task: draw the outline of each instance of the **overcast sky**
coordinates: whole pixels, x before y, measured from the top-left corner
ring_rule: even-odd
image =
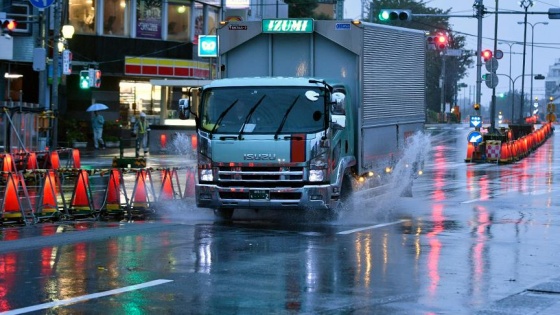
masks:
[[[534,29],[534,48],[533,73],[547,76],[549,67],[560,58],[560,20],[549,20],[547,14],[529,14],[527,21],[533,24],[534,28],[527,24],[526,68],[525,75],[531,74],[531,55],[532,29]],[[524,27],[516,22],[523,22],[525,14],[499,14],[498,19],[498,41],[519,42],[511,46],[512,53],[510,56],[510,45],[504,44],[498,44],[498,48],[504,52],[504,56],[499,62],[497,73],[510,75],[509,64],[511,55],[511,77],[515,80],[522,72]],[[466,37],[466,49],[477,50],[477,18],[452,17],[449,22],[454,31],[463,33]],[[450,14],[469,15],[473,13],[474,0],[427,0],[427,6],[440,8],[444,10],[451,9]],[[488,48],[492,50],[494,43],[495,14],[487,14],[483,21],[482,36],[483,34],[482,49]],[[560,8],[560,0],[534,0],[528,12],[547,12],[549,8]],[[353,19],[361,17],[361,6],[362,0],[345,0],[345,18]],[[499,11],[509,11],[524,12],[517,0],[500,0],[499,5]],[[544,98],[544,81],[534,80],[533,85],[533,97]],[[499,84],[496,89],[496,94],[508,91],[511,80],[504,76],[499,76]],[[486,105],[490,102],[492,91],[482,82],[482,104]],[[476,66],[470,70],[468,75],[463,82],[474,87],[476,83]],[[482,0],[488,11],[496,11],[496,0]],[[526,75],[524,91],[526,95],[530,96],[530,77]],[[515,82],[515,89],[520,91],[522,79],[518,78]],[[483,64],[482,70],[483,74],[487,72]],[[534,23],[548,22],[548,25]],[[461,92],[459,97],[464,96]]]

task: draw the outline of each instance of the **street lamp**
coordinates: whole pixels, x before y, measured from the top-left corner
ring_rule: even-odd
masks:
[[[514,42],[499,42],[499,44],[505,44],[509,46],[509,75],[511,78],[512,68],[512,46],[520,43]],[[512,85],[510,81],[509,88],[509,93],[511,96],[512,89]]]
[[[518,76],[514,79],[511,78],[511,76],[504,74],[496,74],[498,75],[508,77],[512,86],[512,88],[515,94],[515,81],[521,77],[528,76],[531,74],[523,74]],[[513,95],[512,98],[512,106],[511,123],[513,123],[514,117],[514,111],[515,95]],[[535,76],[538,80],[544,80],[545,78],[543,75],[539,74]],[[523,99],[521,103],[523,104]],[[521,110],[522,112],[522,107]]]
[[[530,96],[530,100],[533,100],[533,71],[534,51],[534,27],[539,24],[546,25],[548,25],[548,22],[539,22],[535,23],[525,22],[531,26],[532,34],[531,62],[531,82],[530,89],[531,91]],[[524,24],[524,22],[517,22],[519,25]]]
[[[524,85],[525,69],[526,43],[527,21],[527,12],[529,7],[533,5],[533,1],[531,0],[523,0],[519,2],[521,7],[524,8],[525,12],[524,17],[524,29],[523,52],[522,72],[521,79],[522,77],[521,97],[521,105],[519,119],[519,124],[523,123],[523,119],[524,95]]]

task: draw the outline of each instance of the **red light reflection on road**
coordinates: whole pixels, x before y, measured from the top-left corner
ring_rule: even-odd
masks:
[[[476,217],[473,223],[473,232],[476,233],[476,238],[471,250],[472,260],[472,272],[473,270],[472,281],[473,301],[483,301],[486,294],[483,289],[483,286],[485,282],[485,263],[486,259],[485,254],[488,237],[487,235],[492,221],[490,216],[485,207],[478,206],[474,208]]]
[[[432,220],[434,225],[432,231],[427,233],[427,236],[429,241],[430,251],[427,258],[428,260],[427,264],[430,281],[429,291],[432,296],[436,295],[437,288],[440,280],[439,267],[439,262],[441,253],[441,249],[442,245],[438,238],[438,234],[444,231],[444,224],[443,205],[439,204],[435,204],[432,210]]]

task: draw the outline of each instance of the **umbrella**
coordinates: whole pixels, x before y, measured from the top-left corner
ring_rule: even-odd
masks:
[[[95,103],[88,107],[86,111],[88,112],[104,110],[108,109],[108,106],[99,103]]]

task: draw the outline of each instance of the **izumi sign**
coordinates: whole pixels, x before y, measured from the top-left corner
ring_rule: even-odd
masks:
[[[262,32],[265,33],[313,33],[313,19],[263,19],[262,24]]]

